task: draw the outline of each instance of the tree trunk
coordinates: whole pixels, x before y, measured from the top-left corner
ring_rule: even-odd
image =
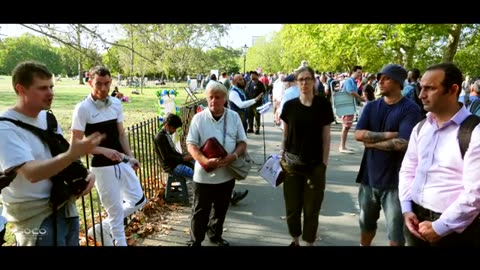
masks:
[[[84,85],[84,75],[82,66],[81,57],[82,56],[79,56],[78,61],[78,70],[79,84]]]
[[[129,35],[130,33],[131,43],[131,48],[130,71],[130,82],[133,82],[134,64],[134,45],[133,32],[131,29]]]
[[[462,28],[462,24],[453,24],[450,29],[447,43],[447,47],[445,53],[443,57],[443,62],[452,62],[457,51],[459,41],[461,33]]]

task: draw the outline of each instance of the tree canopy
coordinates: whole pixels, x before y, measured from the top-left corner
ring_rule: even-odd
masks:
[[[110,68],[112,72],[128,76],[142,76],[172,78],[183,78],[215,69],[229,73],[243,72],[243,64],[246,59],[246,71],[261,67],[264,72],[272,73],[280,71],[290,72],[297,68],[302,60],[307,60],[310,66],[319,71],[348,72],[353,65],[361,65],[366,71],[375,72],[388,63],[398,63],[409,69],[414,67],[423,70],[429,65],[445,61],[453,61],[468,75],[475,76],[479,74],[479,68],[474,61],[480,41],[478,34],[479,25],[473,24],[285,24],[280,31],[257,38],[244,57],[242,48],[233,48],[221,46],[221,41],[231,27],[227,24],[131,24],[113,25],[107,34],[100,31],[99,25],[73,24],[21,24],[39,35],[26,34],[20,37],[8,37],[0,40],[0,73],[9,74],[18,61],[29,59],[42,61],[49,66],[54,73],[71,76],[78,74],[80,83],[84,71],[93,65],[102,64]]]

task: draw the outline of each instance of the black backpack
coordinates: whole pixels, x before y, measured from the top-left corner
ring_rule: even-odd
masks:
[[[462,158],[463,158],[465,154],[468,149],[471,138],[471,134],[473,130],[480,122],[480,117],[473,114],[472,114],[465,118],[464,120],[460,125],[460,127],[457,136],[460,149]],[[420,131],[426,120],[427,119],[424,119],[420,121],[416,130],[417,134],[418,135]]]
[[[51,205],[55,209],[62,206],[71,196],[81,194],[88,184],[85,180],[88,174],[87,168],[83,165],[81,161],[79,160],[72,163],[59,173],[57,175],[50,177],[53,184],[51,192],[50,201]],[[57,121],[54,115],[50,111],[46,113],[47,121],[47,130],[44,130],[21,121],[4,117],[0,117],[0,121],[9,121],[22,128],[28,130],[40,138],[43,142],[47,143],[51,152],[52,156],[54,156],[67,151],[70,145],[62,135],[57,133],[58,125]],[[16,169],[22,166],[22,164],[14,168],[4,172],[0,172],[0,190],[7,186],[13,181],[16,176]]]

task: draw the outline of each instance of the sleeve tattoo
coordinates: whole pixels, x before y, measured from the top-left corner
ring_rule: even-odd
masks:
[[[395,138],[391,139],[377,142],[365,142],[365,146],[371,148],[375,148],[380,150],[389,151],[398,151],[405,152],[407,148],[408,144],[408,141],[404,139],[400,138]]]
[[[384,132],[379,132],[367,131],[363,133],[363,141],[366,142],[373,143],[383,141],[387,140],[386,135]]]

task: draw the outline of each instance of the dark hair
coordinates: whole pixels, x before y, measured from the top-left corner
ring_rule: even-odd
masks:
[[[443,63],[437,64],[430,66],[426,69],[427,71],[440,70],[444,71],[445,74],[444,79],[441,83],[441,84],[444,88],[444,93],[448,93],[448,92],[455,83],[459,88],[459,90],[461,89],[463,78],[462,72],[460,70],[456,65],[450,62],[445,62]],[[457,91],[457,99],[458,97],[461,91]]]
[[[102,76],[107,76],[111,77],[111,74],[108,68],[101,66],[94,66],[96,67],[92,67],[89,72],[89,78],[93,78],[94,76],[95,75]]]
[[[19,84],[27,88],[32,85],[35,77],[43,79],[50,79],[54,76],[52,74],[44,64],[36,61],[25,61],[20,63],[13,69],[12,74],[12,85],[16,93],[18,92],[15,88],[16,85]]]
[[[357,65],[353,66],[353,67],[351,71],[352,73],[357,71],[358,70],[362,70],[362,66]]]
[[[413,68],[408,71],[411,72],[411,78],[416,81],[420,76],[420,70],[416,68]]]
[[[364,88],[365,94],[366,97],[368,101],[372,101],[376,99],[375,98],[374,92],[375,90],[372,85],[368,85],[368,86]],[[373,73],[371,76],[375,76]]]
[[[182,121],[180,117],[178,115],[170,113],[167,117],[165,121],[165,123],[172,127],[177,128],[182,127]]]

